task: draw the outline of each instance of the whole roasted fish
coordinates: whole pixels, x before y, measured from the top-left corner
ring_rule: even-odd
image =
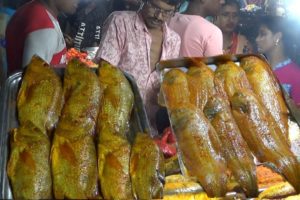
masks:
[[[271,163],[275,165],[277,170],[291,183],[298,193],[300,192],[300,168],[296,158],[291,151],[289,147],[285,141],[283,141],[279,135],[280,134],[280,130],[278,126],[272,126],[276,122],[272,122],[273,119],[268,113],[264,106],[262,105],[253,92],[245,90],[241,90],[234,95],[231,99],[232,109],[233,115],[238,125],[245,140],[252,151],[260,162],[264,162]]]
[[[11,183],[14,199],[48,199],[52,198],[52,183],[49,158],[50,156],[50,141],[48,137],[56,124],[61,111],[62,103],[62,85],[59,78],[50,66],[39,57],[34,56],[31,61],[25,72],[17,100],[18,116],[20,127],[12,131],[10,139],[11,152],[7,167],[7,173]]]
[[[96,74],[89,69],[82,63],[77,60],[72,60],[69,63],[65,71],[64,82],[64,91],[65,103],[59,123],[54,136],[51,154],[53,181],[53,191],[56,198],[60,199],[64,198],[73,199],[84,199],[97,198],[99,194],[97,180],[97,164],[96,149],[93,136],[95,129],[100,100],[100,91],[99,82]]]
[[[263,105],[264,105],[275,120],[276,124],[280,127],[282,133],[287,141],[289,140],[288,129],[288,109],[286,105],[279,85],[269,65],[265,62],[255,56],[251,56],[245,57],[241,60],[241,66],[245,71],[248,79],[251,85],[254,92],[257,96]]]
[[[228,167],[233,174],[236,180],[244,190],[248,197],[256,197],[258,192],[258,188],[256,178],[256,168],[253,157],[247,144],[244,140],[236,123],[231,113],[230,107],[222,97],[216,95],[209,99],[204,109],[205,114],[216,131],[221,142],[222,148],[224,152],[224,156],[227,162]]]
[[[102,194],[105,199],[133,199],[131,185],[129,168],[130,162],[130,154],[131,146],[127,139],[126,133],[128,128],[131,112],[133,107],[134,99],[133,93],[130,85],[128,81],[121,71],[107,63],[103,63],[99,70],[99,78],[100,84],[103,94],[101,101],[100,111],[97,124],[97,134],[98,142],[97,140],[98,152],[98,165],[99,169],[98,172]]]
[[[39,57],[34,56],[31,61],[27,68],[24,76],[22,82],[19,92],[17,100],[18,115],[18,119],[21,125],[29,122],[38,129],[42,133],[46,133],[50,134],[57,122],[60,114],[63,102],[62,100],[63,96],[62,85],[60,78],[48,64]]]
[[[235,92],[243,88],[251,90],[251,86],[248,80],[245,72],[242,68],[238,67],[235,63],[231,61],[226,61],[228,62],[222,63],[217,65],[217,68],[215,72],[215,86],[216,92],[220,95],[225,98],[229,98],[233,96]]]
[[[145,134],[138,133],[136,137],[135,141],[132,147],[130,162],[130,172],[132,185],[133,195],[135,199],[161,199],[163,196],[163,185],[160,179],[160,176],[164,177],[164,161],[163,156],[155,142],[149,135]]]
[[[221,152],[220,142],[215,131],[206,118],[201,110],[198,109],[189,102],[189,92],[186,74],[179,70],[174,69],[166,73],[162,84],[162,88],[165,98],[167,107],[170,113],[172,127],[175,133],[179,150],[180,159],[182,160],[190,176],[195,176],[210,197],[221,197],[225,195],[227,178],[226,173],[226,164],[220,152]]]
[[[187,78],[189,86],[190,96],[190,102],[202,111],[208,100],[215,93],[214,84],[214,72],[207,66],[203,63],[200,67],[190,67],[188,70],[187,74]]]

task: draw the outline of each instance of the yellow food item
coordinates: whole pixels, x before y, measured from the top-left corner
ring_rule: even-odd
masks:
[[[298,192],[300,192],[300,171],[299,164],[296,158],[285,141],[283,141],[279,135],[280,131],[277,126],[272,126],[274,120],[268,113],[265,108],[256,97],[254,93],[250,91],[245,90],[241,90],[234,95],[230,100],[231,102],[233,115],[240,129],[243,136],[249,147],[260,162],[272,163],[276,167],[279,172],[285,176],[285,177]]]
[[[58,121],[62,106],[63,102],[62,100],[63,96],[62,85],[60,78],[48,64],[40,58],[36,56],[34,56],[31,61],[26,70],[22,82],[21,88],[20,88],[17,100],[18,116],[19,123],[22,125],[28,123],[29,123],[41,132],[49,135],[55,126]]]
[[[243,89],[247,89],[251,90],[251,86],[247,78],[245,71],[234,63],[235,62],[229,61],[225,63],[218,64],[215,73],[215,78],[214,83],[215,81],[215,87],[216,91],[220,96],[228,99],[234,95],[238,90]]]
[[[170,113],[171,123],[176,136],[180,158],[184,164],[190,176],[195,176],[209,196],[214,197],[221,197],[225,195],[227,178],[226,171],[226,165],[221,153],[220,143],[215,131],[208,121],[205,117],[202,111],[197,108],[189,102],[189,92],[186,74],[179,70],[171,70],[165,74],[162,85],[162,89],[164,93],[167,107]]]
[[[159,148],[155,142],[150,136],[146,134],[138,133],[135,139],[135,141],[132,147],[131,153],[130,164],[130,173],[132,185],[133,195],[135,199],[151,199],[162,198],[163,194],[163,185],[160,179],[164,177],[164,161],[162,153]]]
[[[275,120],[276,123],[272,126],[278,125],[286,142],[289,142],[288,135],[289,137],[288,130],[288,109],[285,102],[279,85],[272,71],[272,70],[268,64],[257,57],[253,56],[242,58],[241,62],[241,66],[245,71],[248,79],[252,87],[253,91],[261,102],[266,108],[267,110]]]
[[[204,107],[206,104],[209,98],[215,93],[214,84],[214,72],[207,66],[203,63],[200,67],[191,67],[188,69],[187,76],[190,94],[190,102],[198,108],[203,111]]]
[[[50,140],[48,136],[56,124],[61,111],[62,103],[62,85],[60,79],[48,64],[38,57],[34,56],[25,72],[17,100],[18,116],[20,127],[11,131],[10,144],[11,150],[7,168],[8,179],[10,179],[13,195],[15,199],[52,199],[52,182],[49,158],[50,154]]]
[[[226,103],[225,99],[217,95],[216,95],[209,99],[204,109],[205,114],[216,131],[221,143],[225,158],[227,162],[227,165],[230,170],[235,178],[247,195],[249,197],[256,197],[258,193],[258,188],[256,180],[256,168],[253,157],[247,144],[243,138],[239,129],[231,113],[230,106]]]
[[[164,75],[168,77],[166,78],[165,78],[162,84],[161,88],[164,96],[165,102],[167,105],[168,109],[178,108],[182,106],[185,106],[190,104],[190,92],[189,92],[187,79],[185,73],[178,69],[173,69],[169,71]]]
[[[65,103],[63,108],[61,117],[54,135],[53,143],[51,151],[51,156],[53,180],[53,191],[56,199],[60,199],[64,198],[73,199],[85,199],[96,198],[99,196],[97,170],[97,159],[96,150],[93,133],[94,134],[99,107],[100,99],[100,89],[97,75],[85,66],[86,65],[75,60],[69,62],[65,71],[64,82],[64,91]]]
[[[103,93],[101,100],[101,104],[97,124],[97,140],[98,162],[98,173],[100,181],[102,196],[103,194],[104,199],[133,199],[130,177],[130,162],[131,146],[127,139],[126,134],[134,101],[133,93],[130,85],[128,81],[121,71],[118,68],[114,67],[107,63],[103,63],[99,69],[99,76],[100,86]]]
[[[261,199],[277,199],[285,197],[292,195],[296,193],[295,189],[287,182],[283,182],[272,186],[266,189],[266,190],[259,194],[258,198]]]

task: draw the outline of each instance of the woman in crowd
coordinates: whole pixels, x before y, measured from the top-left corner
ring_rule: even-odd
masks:
[[[251,52],[251,46],[249,42],[245,36],[238,33],[237,30],[238,25],[239,21],[240,7],[239,2],[236,0],[225,0],[225,4],[222,5],[221,11],[219,16],[217,17],[216,24],[221,30],[223,35],[223,52],[226,54],[238,54],[247,53]]]
[[[300,67],[292,60],[295,54],[297,49],[294,38],[295,30],[290,27],[292,27],[284,18],[272,16],[265,16],[260,20],[259,32],[256,41],[259,52],[265,54],[268,60],[271,65],[273,70],[283,87],[290,95],[297,105],[300,105]]]

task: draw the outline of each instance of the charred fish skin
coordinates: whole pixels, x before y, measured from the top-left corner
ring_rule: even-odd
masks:
[[[23,124],[29,122],[31,123],[42,132],[49,135],[57,123],[59,118],[63,102],[63,97],[62,84],[60,78],[48,64],[40,58],[36,56],[34,56],[26,70],[17,99],[18,117],[20,124]]]
[[[298,193],[300,190],[300,177],[299,164],[296,158],[291,151],[285,141],[282,141],[278,134],[280,131],[279,127],[273,125],[272,118],[257,98],[255,94],[250,91],[242,90],[238,92],[230,99],[232,106],[233,115],[238,125],[245,140],[252,151],[258,159],[262,162],[266,162],[273,163],[276,167],[279,172],[284,175],[287,180],[291,183]]]
[[[246,74],[243,69],[238,66],[233,62],[231,61],[227,61],[229,62],[218,64],[215,73],[215,81],[214,79],[215,84],[216,92],[223,97],[228,99],[233,96],[235,92],[241,89],[247,89],[251,90],[252,89],[250,84],[247,78]]]
[[[128,125],[134,101],[133,93],[130,85],[127,79],[119,69],[107,63],[102,63],[102,65],[99,69],[99,76],[100,86],[103,93],[101,100],[101,104],[97,124],[97,130],[98,172],[102,194],[105,199],[133,199],[130,177],[130,160],[131,146],[127,139],[126,133],[128,129]]]
[[[7,167],[7,173],[11,183],[13,195],[15,199],[52,199],[52,182],[50,164],[49,158],[50,152],[50,142],[48,138],[45,134],[40,132],[36,129],[32,127],[21,126],[17,129],[12,130],[11,135],[11,142],[10,140],[11,151],[10,156]],[[36,135],[32,135],[33,132]]]
[[[209,98],[215,93],[214,84],[214,72],[207,66],[203,63],[200,67],[190,67],[187,72],[187,78],[189,86],[190,96],[190,102],[194,105],[199,109],[203,111],[204,107],[206,104]]]
[[[228,167],[232,172],[235,178],[246,193],[248,197],[256,197],[258,193],[258,188],[256,178],[256,168],[253,156],[252,156],[249,148],[244,140],[236,123],[231,113],[230,107],[222,97],[217,94],[209,99],[204,109],[205,114],[216,131],[221,142],[222,148],[224,151],[224,156],[227,162]]]
[[[286,105],[279,85],[269,65],[265,62],[255,56],[251,56],[241,59],[241,66],[244,70],[252,87],[254,92],[258,97],[262,104],[264,105],[275,120],[276,124],[278,125],[281,130],[283,135],[285,136],[285,140],[289,141],[288,136],[288,109]]]
[[[91,199],[99,197],[97,170],[97,159],[96,150],[93,133],[94,134],[99,107],[101,93],[97,75],[94,73],[83,64],[76,60],[73,60],[69,62],[65,71],[64,84],[64,90],[65,102],[60,120],[56,129],[51,150],[51,161],[53,181],[53,190],[55,198],[62,199],[62,198],[77,199]]]
[[[164,161],[163,156],[159,148],[154,141],[148,134],[138,133],[132,148],[131,156],[130,161],[130,172],[132,185],[133,195],[135,199],[159,199],[163,198],[163,185],[160,179],[159,174],[164,177]]]
[[[213,128],[200,110],[190,103],[190,96],[186,74],[180,70],[175,69],[165,73],[162,88],[164,95],[166,104],[170,114],[172,127],[175,133],[179,150],[179,158],[182,160],[190,175],[195,176],[203,187],[210,197],[221,197],[225,195],[227,178],[226,173],[226,165],[222,156],[220,153],[219,142],[216,134]]]

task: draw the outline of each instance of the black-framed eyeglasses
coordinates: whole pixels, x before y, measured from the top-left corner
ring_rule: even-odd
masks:
[[[161,8],[156,5],[150,0],[148,0],[147,3],[147,4],[150,8],[154,10],[154,14],[157,15],[160,13],[161,13],[164,18],[167,18],[173,16],[175,14],[175,10],[165,10]]]

